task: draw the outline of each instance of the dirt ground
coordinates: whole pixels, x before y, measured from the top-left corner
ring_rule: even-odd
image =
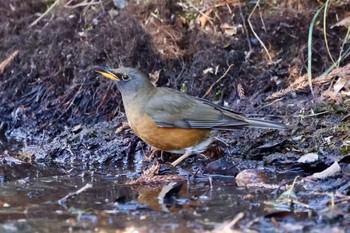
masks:
[[[123,180],[123,185],[139,176],[152,162],[142,161],[149,152],[149,147],[137,138],[129,128],[123,127],[126,120],[120,94],[114,83],[101,77],[95,72],[96,66],[105,65],[112,67],[128,66],[137,68],[149,74],[155,84],[181,90],[191,95],[201,97],[245,114],[283,122],[290,128],[286,131],[260,130],[251,129],[220,133],[219,139],[202,155],[190,157],[179,169],[170,172],[172,176],[191,178],[197,188],[206,183],[209,173],[225,185],[226,177],[236,177],[234,187],[255,187],[242,195],[244,202],[257,195],[249,205],[264,205],[270,207],[242,218],[237,211],[208,226],[202,223],[188,228],[194,231],[229,232],[253,231],[272,232],[279,229],[288,232],[348,232],[350,223],[348,203],[350,199],[349,166],[350,137],[349,126],[350,67],[348,34],[350,1],[327,1],[328,6],[317,0],[257,1],[218,0],[156,1],[91,0],[84,1],[0,0],[0,157],[0,173],[5,191],[20,180],[60,176],[76,177],[85,174],[99,174],[102,178],[109,175],[120,176],[119,171],[126,170],[128,179]],[[2,229],[8,228],[8,212],[0,209]],[[123,232],[131,229],[117,224],[103,232]],[[88,205],[83,208],[94,208],[96,217],[103,218],[108,212]],[[155,158],[163,164],[174,160],[174,156],[166,154],[163,159]],[[146,232],[157,232],[156,228],[146,225]],[[312,73],[312,92],[307,75],[308,71]],[[310,27],[312,30],[312,47],[308,44]],[[267,191],[270,199],[256,194]],[[168,177],[169,170],[165,168],[160,174]],[[0,199],[9,202],[8,197],[3,194]],[[78,214],[69,212],[79,222]],[[319,8],[321,13],[312,23]],[[310,71],[307,67],[312,52]],[[12,222],[21,218],[11,217]]]

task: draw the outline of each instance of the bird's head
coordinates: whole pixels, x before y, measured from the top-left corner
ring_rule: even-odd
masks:
[[[118,90],[119,89],[123,96],[128,95],[135,94],[146,89],[153,89],[154,87],[147,76],[142,72],[137,69],[125,67],[114,69],[104,66],[99,66],[100,70],[96,70],[96,72],[107,78],[117,81]]]

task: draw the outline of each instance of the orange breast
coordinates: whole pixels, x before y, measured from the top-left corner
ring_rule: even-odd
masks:
[[[140,138],[147,143],[152,146],[165,151],[179,150],[190,147],[194,146],[210,137],[210,130],[192,129],[166,128],[158,127],[152,119],[146,115],[135,118],[128,118],[131,127]]]

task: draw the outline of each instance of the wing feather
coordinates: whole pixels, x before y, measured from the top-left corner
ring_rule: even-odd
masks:
[[[231,129],[241,128],[249,125],[244,116],[224,108],[202,99],[197,99],[175,90],[166,88],[159,88],[157,92],[149,101],[145,107],[146,111],[146,114],[152,118],[158,126],[163,127],[189,128],[206,129]]]

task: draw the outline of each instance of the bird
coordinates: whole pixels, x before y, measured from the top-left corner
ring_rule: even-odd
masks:
[[[154,86],[146,74],[136,68],[122,67],[114,69],[106,66],[99,66],[99,70],[94,71],[105,77],[115,81],[121,94],[126,115],[129,125],[139,138],[156,149],[182,155],[170,165],[176,166],[192,154],[198,154],[204,152],[209,145],[213,142],[215,134],[221,130],[230,130],[241,129],[246,127],[261,128],[267,128],[281,130],[287,130],[286,124],[266,120],[247,117],[244,115],[213,103],[207,100],[189,95],[183,92],[170,88]]]

